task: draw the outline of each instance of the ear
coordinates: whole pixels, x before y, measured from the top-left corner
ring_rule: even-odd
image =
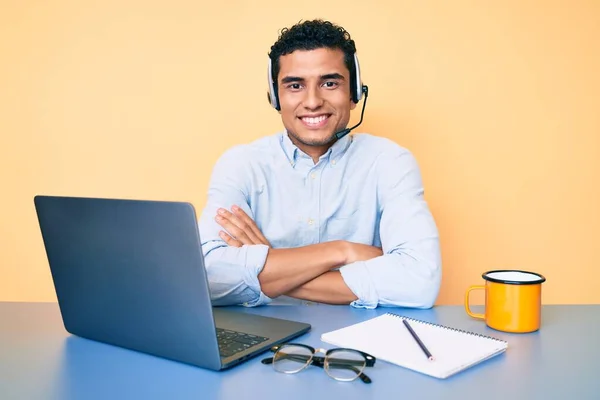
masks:
[[[350,101],[350,110],[354,110],[356,108],[357,104],[358,103],[354,103],[354,102],[351,98]]]

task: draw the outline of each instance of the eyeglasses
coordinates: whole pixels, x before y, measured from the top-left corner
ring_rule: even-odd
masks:
[[[339,381],[352,381],[359,377],[365,383],[371,383],[371,379],[363,373],[364,368],[374,366],[376,358],[366,353],[354,349],[338,348],[328,350],[322,349],[316,349],[308,345],[291,343],[274,346],[270,350],[275,353],[273,357],[266,358],[260,361],[264,364],[272,364],[274,369],[279,372],[290,374],[297,373],[303,370],[310,364],[323,368],[328,375],[332,378]],[[315,353],[324,353],[325,357],[316,356]]]

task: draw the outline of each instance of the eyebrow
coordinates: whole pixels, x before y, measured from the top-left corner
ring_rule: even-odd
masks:
[[[345,80],[344,76],[338,73],[331,73],[329,74],[321,75],[320,78],[322,80],[332,80],[330,79]],[[281,81],[283,84],[295,82],[304,82],[305,80],[304,78],[292,76],[287,76],[281,79]]]
[[[343,80],[345,79],[344,76],[338,73],[329,73],[331,74],[326,74],[321,76],[321,80],[330,80],[332,79]]]

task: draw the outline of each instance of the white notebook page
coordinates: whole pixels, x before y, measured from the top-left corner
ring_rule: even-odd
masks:
[[[508,347],[507,342],[498,339],[462,331],[393,314],[387,313],[363,322],[323,334],[321,340],[332,345],[360,350],[368,353],[380,360],[386,361],[421,373],[443,379],[502,352]],[[430,361],[403,323],[402,318],[405,318],[436,360]]]

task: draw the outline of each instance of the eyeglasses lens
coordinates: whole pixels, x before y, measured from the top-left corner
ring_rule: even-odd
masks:
[[[347,350],[338,350],[330,353],[325,360],[325,371],[333,378],[342,381],[350,381],[356,379],[361,374],[364,369],[366,364],[366,360],[360,353]]]
[[[276,371],[287,373],[294,373],[298,372],[307,366],[311,359],[312,353],[309,349],[299,346],[289,345],[281,347],[275,354],[273,358],[273,366]]]

